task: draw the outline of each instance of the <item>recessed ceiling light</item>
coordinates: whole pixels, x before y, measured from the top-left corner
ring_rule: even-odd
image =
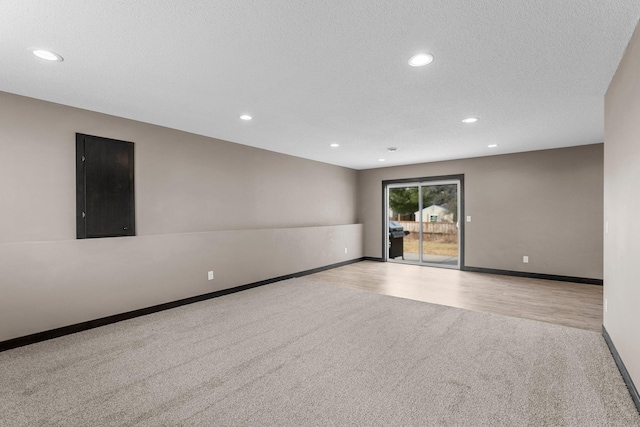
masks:
[[[398,150],[398,148],[396,147],[389,147],[388,146],[387,151],[392,152],[394,152]]]
[[[383,162],[386,160],[384,158],[380,158],[379,160],[378,158],[379,162]]]
[[[419,53],[410,57],[408,61],[408,64],[413,67],[419,67],[424,66],[432,62],[434,58],[433,55],[426,53]]]
[[[473,117],[469,117],[462,120],[463,123],[474,123],[478,121],[478,118]]]
[[[45,60],[57,62],[61,62],[64,60],[62,56],[56,53],[47,50],[41,49],[32,49],[32,53],[36,56],[40,58]]]
[[[337,143],[333,143],[329,145],[331,146],[329,147],[335,147],[333,148],[338,147],[341,146]]]
[[[492,144],[488,145],[488,148],[494,148],[498,147],[498,144]]]
[[[245,114],[239,116],[241,120],[243,120],[247,121],[252,120],[252,116]]]

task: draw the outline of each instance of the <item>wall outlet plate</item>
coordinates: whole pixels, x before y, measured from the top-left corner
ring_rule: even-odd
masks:
[[[528,263],[529,261],[529,257],[527,256],[523,256],[523,263]]]
[[[214,272],[212,271],[208,271],[208,280],[213,280],[214,278]]]

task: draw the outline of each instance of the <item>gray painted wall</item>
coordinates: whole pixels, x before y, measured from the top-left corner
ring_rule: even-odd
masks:
[[[0,341],[44,330],[322,266],[363,256],[381,257],[382,180],[456,174],[465,174],[466,213],[474,219],[466,225],[466,266],[596,278],[602,278],[603,144],[572,148],[359,171],[324,164],[138,122],[0,92],[0,286]],[[75,241],[75,132],[136,142],[136,209],[138,237]],[[206,270],[215,270],[216,280],[206,281]],[[522,264],[522,255],[530,255],[530,264]]]
[[[640,201],[638,187],[640,180],[640,81],[640,29],[637,28],[605,96],[605,144],[604,191],[605,219],[608,223],[608,230],[604,237],[604,275],[605,279],[604,296],[607,308],[604,313],[604,324],[636,386],[640,386],[640,270],[636,264],[640,256],[640,228],[638,218],[640,211]]]
[[[465,214],[472,216],[472,222],[465,224],[465,266],[602,279],[603,157],[603,143],[578,147],[513,154],[367,170],[359,172],[359,219],[364,225],[364,256],[382,257],[382,180],[465,174]],[[523,255],[529,255],[529,264],[522,263]]]
[[[362,225],[356,225],[357,171],[284,155],[147,124],[0,92],[0,291],[0,341],[58,327],[362,257]],[[135,142],[136,227],[137,237],[75,240],[75,132]],[[208,269],[216,272],[213,282],[206,279]]]

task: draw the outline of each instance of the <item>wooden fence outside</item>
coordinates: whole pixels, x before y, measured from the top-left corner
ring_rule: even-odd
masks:
[[[423,233],[427,234],[437,234],[454,235],[458,233],[458,229],[456,223],[438,222],[422,222],[422,229]],[[403,226],[405,231],[414,232],[416,233],[420,231],[420,222],[410,221],[395,221]]]

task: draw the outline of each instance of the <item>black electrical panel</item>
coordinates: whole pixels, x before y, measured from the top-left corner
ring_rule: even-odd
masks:
[[[76,133],[76,201],[77,239],[104,237],[131,236],[135,235],[134,161],[134,143],[128,142]]]

